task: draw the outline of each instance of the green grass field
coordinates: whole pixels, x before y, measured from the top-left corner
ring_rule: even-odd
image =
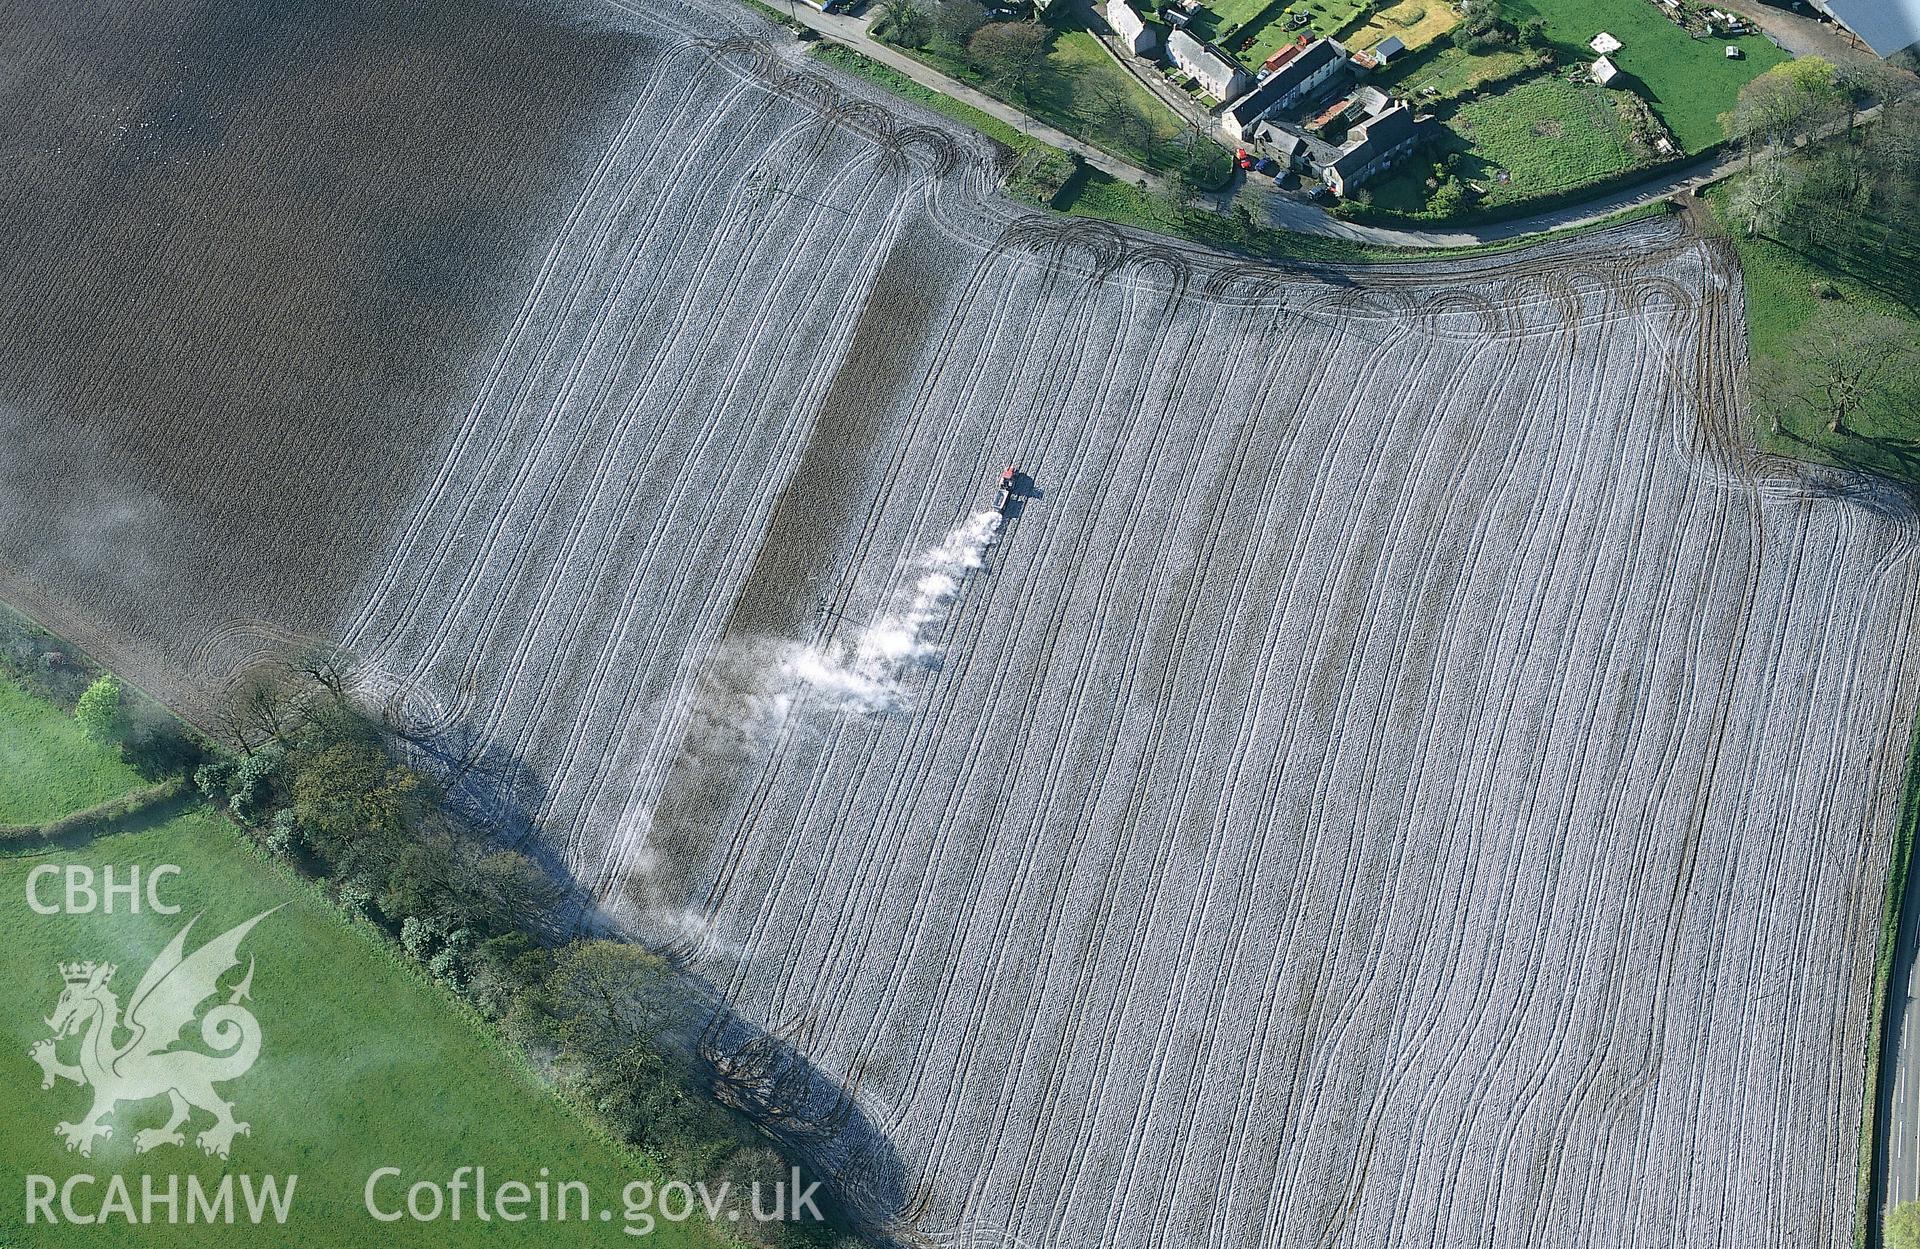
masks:
[[[1296,0],[1290,7],[1292,12],[1306,14],[1310,20],[1308,26],[1294,33],[1307,33],[1317,37],[1332,37],[1349,28],[1360,25],[1370,6],[1362,0]]]
[[[1665,16],[1664,11],[1650,0],[1505,0],[1504,9],[1515,22],[1538,15],[1545,23],[1548,37],[1570,58],[1591,61],[1595,55],[1587,44],[1602,29],[1614,35],[1624,46],[1611,58],[1653,105],[1655,110],[1686,152],[1698,152],[1723,138],[1717,115],[1733,108],[1739,87],[1768,68],[1789,58],[1764,37],[1750,36],[1735,40],[1695,39]],[[1743,49],[1745,59],[1729,60],[1723,55],[1728,41]]]
[[[610,1245],[626,1243],[622,1189],[629,1180],[658,1180],[644,1162],[597,1137],[448,994],[409,967],[376,930],[343,916],[311,885],[260,852],[232,826],[204,807],[164,822],[103,837],[81,848],[0,857],[0,933],[9,948],[8,974],[0,984],[0,1052],[9,1108],[0,1131],[0,1172],[11,1178],[0,1208],[0,1245],[326,1246],[499,1244]],[[68,1152],[53,1125],[85,1115],[91,1093],[65,1080],[42,1092],[39,1069],[27,1056],[63,988],[58,963],[90,959],[116,962],[113,984],[124,1006],[148,965],[187,920],[198,915],[189,949],[275,906],[240,948],[255,962],[252,1004],[263,1045],[253,1069],[222,1088],[252,1132],[236,1139],[227,1163],[201,1154],[191,1135],[211,1120],[199,1112],[187,1126],[188,1144],[135,1154],[133,1132],[164,1122],[165,1100],[123,1104],[90,1160]],[[123,1174],[138,1204],[142,1176],[196,1178],[209,1190],[225,1175],[298,1175],[285,1226],[27,1226],[23,1175],[49,1176],[57,1185],[80,1172],[102,1177],[100,1185],[76,1190],[76,1205],[99,1209],[106,1175]],[[458,1165],[485,1165],[492,1182],[578,1179],[590,1186],[595,1222],[476,1223],[470,1201],[462,1221],[376,1223],[364,1210],[362,1188],[377,1167],[401,1167],[403,1178],[378,1190],[383,1208],[405,1203],[404,1185],[426,1178],[443,1185]],[[182,869],[162,886],[162,901],[183,908],[178,915],[116,913],[37,915],[27,904],[26,879],[39,864]],[[104,758],[55,765],[43,757],[28,774],[42,810],[83,805],[59,777],[113,775]],[[72,744],[18,707],[16,691],[7,701],[12,758],[70,750]],[[661,1224],[645,1243],[688,1247],[720,1244],[711,1224]],[[43,902],[60,893],[42,886]]]
[[[994,86],[954,48],[936,42],[910,52],[948,75],[1014,105],[1047,124],[1142,167],[1162,172],[1177,169],[1185,152],[1178,143],[1185,130],[1179,118],[1112,60],[1088,30],[1068,27],[1054,32],[1044,70],[1029,84],[1026,98]],[[1096,111],[1095,104],[1103,99],[1125,101],[1125,113]]]
[[[1458,150],[1462,156],[1460,176],[1486,187],[1489,206],[1553,193],[1629,170],[1647,158],[1635,145],[1608,92],[1591,84],[1572,82],[1553,74],[1519,81],[1460,107],[1450,120],[1451,137],[1441,141],[1441,151]],[[1508,180],[1498,180],[1503,170]]]
[[[103,750],[87,739],[73,719],[56,707],[26,693],[10,681],[0,677],[0,824],[41,822],[103,802],[140,787],[144,781],[113,752]]]
[[[1744,278],[1749,355],[1754,360],[1790,361],[1800,356],[1805,329],[1821,309],[1837,301],[1822,300],[1814,288],[1827,283],[1839,293],[1838,307],[1900,318],[1913,326],[1914,339],[1920,342],[1920,313],[1847,275],[1819,265],[1787,247],[1763,238],[1749,238],[1736,228],[1731,231]],[[1783,434],[1773,436],[1763,403],[1755,402],[1756,438],[1764,449],[1782,455],[1868,469],[1920,487],[1920,377],[1911,377],[1903,390],[1892,393],[1850,418],[1853,436],[1839,437],[1828,432],[1825,417],[1805,407],[1790,407],[1783,412]],[[1727,191],[1722,186],[1710,197],[1719,213]]]
[[[1612,93],[1584,82],[1571,82],[1555,74],[1542,74],[1498,87],[1452,112],[1439,136],[1420,157],[1368,188],[1373,205],[1405,213],[1427,209],[1430,192],[1425,183],[1434,164],[1453,156],[1457,176],[1486,190],[1477,208],[1485,210],[1558,193],[1631,170],[1651,160],[1652,152],[1634,141]]]

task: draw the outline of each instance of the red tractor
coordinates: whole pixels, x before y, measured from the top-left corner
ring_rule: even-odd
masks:
[[[1009,463],[1001,475],[994,509],[1004,516],[1013,497],[1018,470],[1016,464]]]

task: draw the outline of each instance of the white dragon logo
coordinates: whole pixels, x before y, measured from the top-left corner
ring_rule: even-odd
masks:
[[[58,966],[66,985],[47,1024],[54,1038],[37,1042],[28,1054],[43,1070],[42,1090],[51,1088],[60,1077],[94,1089],[94,1103],[81,1123],[59,1122],[54,1132],[83,1157],[90,1157],[95,1139],[111,1139],[113,1127],[103,1121],[123,1102],[139,1102],[167,1094],[172,1112],[164,1127],[143,1129],[134,1135],[137,1153],[166,1144],[184,1145],[181,1129],[195,1107],[212,1114],[216,1122],[198,1134],[197,1142],[208,1155],[227,1159],[234,1136],[249,1134],[249,1125],[233,1119],[232,1106],[213,1087],[247,1073],[261,1051],[257,1018],[241,1003],[250,997],[253,962],[226,1002],[212,1007],[201,1020],[200,1037],[216,1054],[170,1049],[218,987],[218,979],[238,964],[236,949],[250,930],[278,907],[253,917],[184,956],[186,938],[199,917],[190,920],[151,965],[131,995],[123,1022],[117,997],[108,987],[116,965],[85,962]],[[57,1043],[84,1031],[76,1066],[59,1061]]]

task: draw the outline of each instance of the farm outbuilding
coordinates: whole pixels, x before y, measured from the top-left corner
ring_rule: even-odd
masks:
[[[1323,179],[1336,195],[1347,196],[1407,157],[1419,141],[1419,126],[1410,107],[1404,103],[1396,103],[1353,127],[1338,157],[1324,168]]]
[[[1308,35],[1299,35],[1293,43],[1285,45],[1277,50],[1262,63],[1260,75],[1262,79],[1275,72],[1289,61],[1300,54],[1312,42]]]
[[[1880,57],[1890,57],[1920,43],[1920,0],[1810,0],[1813,5],[1857,37]]]
[[[1302,168],[1306,164],[1309,146],[1305,138],[1272,120],[1263,120],[1255,125],[1250,138],[1270,155],[1288,168]]]

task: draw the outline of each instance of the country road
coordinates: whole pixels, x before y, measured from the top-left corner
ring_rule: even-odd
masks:
[[[1239,187],[1231,197],[1254,208],[1255,220],[1270,227],[1382,246],[1405,248],[1446,248],[1484,245],[1594,223],[1617,213],[1728,177],[1739,165],[1738,155],[1704,157],[1588,201],[1501,222],[1420,229],[1380,227],[1344,220],[1298,197],[1258,184]]]
[[[1738,162],[1737,156],[1701,159],[1589,201],[1503,222],[1430,229],[1403,229],[1374,226],[1342,220],[1300,197],[1280,191],[1264,178],[1256,181],[1239,174],[1228,189],[1195,200],[1217,212],[1229,213],[1236,202],[1246,204],[1258,222],[1273,228],[1379,246],[1402,248],[1438,248],[1478,246],[1591,223],[1622,211],[1726,176]],[[1128,182],[1166,189],[1165,178],[1054,128],[872,37],[865,17],[824,13],[803,3],[790,6],[791,18],[830,40],[850,47],[922,85],[959,100],[1031,136],[1075,154],[1095,168]]]
[[[790,18],[832,41],[848,46],[927,88],[948,95],[1028,135],[1075,154],[1091,166],[1133,184],[1144,180],[1155,189],[1166,189],[1165,179],[1033,118],[1026,113],[953,78],[871,36],[866,18],[840,13],[828,15],[802,2],[787,5]]]
[[[1276,229],[1382,247],[1423,249],[1483,246],[1595,223],[1624,211],[1722,180],[1737,170],[1742,159],[1738,153],[1708,154],[1685,164],[1656,171],[1645,180],[1614,189],[1589,200],[1499,222],[1462,224],[1432,228],[1400,228],[1370,225],[1340,219],[1298,195],[1283,192],[1266,179],[1237,175],[1227,189],[1192,201],[1224,215],[1244,204],[1257,223]],[[924,86],[957,99],[1029,135],[1073,153],[1097,169],[1128,182],[1166,190],[1167,179],[1054,128],[872,37],[866,17],[823,13],[801,2],[788,5],[790,17],[826,38],[851,47]],[[1818,22],[1777,13],[1766,25],[1777,41],[1798,52],[1792,36],[1801,26],[1819,28]],[[1797,43],[1825,54],[1831,50],[1811,34],[1800,33]],[[1879,112],[1877,108],[1861,113],[1862,121]]]

